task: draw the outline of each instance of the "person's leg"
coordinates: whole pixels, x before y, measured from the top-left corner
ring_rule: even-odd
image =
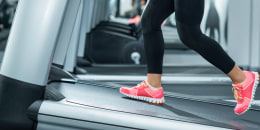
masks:
[[[204,0],[175,0],[176,21],[177,25],[177,29],[181,40],[186,45],[197,52],[202,56],[209,62],[227,74],[233,82],[234,91],[234,95],[237,101],[237,105],[235,108],[235,113],[240,114],[244,113],[251,106],[252,102],[258,82],[258,75],[256,72],[242,71],[220,46],[217,42],[203,34],[202,33],[200,28],[200,24],[203,16],[204,8]]]
[[[200,25],[203,16],[204,10],[204,0],[176,0],[175,9],[176,7],[176,18],[178,31],[180,38],[185,45],[199,53],[202,56],[208,61],[228,75],[234,83],[240,83],[244,81],[245,80],[245,76],[243,72],[227,54],[218,43],[214,40],[205,35],[201,32]]]
[[[163,93],[163,89],[161,86],[161,79],[162,69],[164,50],[164,42],[161,29],[161,25],[165,18],[166,19],[174,10],[174,0],[149,0],[147,7],[146,7],[142,16],[141,21],[143,32],[144,37],[145,51],[147,62],[148,73],[147,74],[147,80],[131,88],[125,87],[121,87],[120,90],[121,93],[131,98],[159,104],[165,102]]]
[[[146,55],[148,71],[147,78],[148,83],[152,86],[156,88],[160,88],[161,86],[161,79],[162,69],[164,50],[164,42],[161,29],[161,25],[164,20],[171,14],[174,12],[174,0],[150,0],[146,8],[145,9],[141,20],[144,38],[145,51]]]

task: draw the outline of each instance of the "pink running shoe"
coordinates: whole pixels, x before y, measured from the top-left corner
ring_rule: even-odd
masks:
[[[144,101],[149,102],[156,104],[161,104],[165,102],[165,101],[163,93],[163,88],[160,88],[156,90],[152,90],[146,83],[146,81],[141,82],[143,83],[137,84],[137,86],[131,88],[123,87],[120,88],[120,92],[128,97],[135,99]]]
[[[259,79],[259,75],[258,72],[243,71],[246,77],[246,81],[244,83],[240,84],[234,84],[232,85],[233,87],[234,96],[237,101],[237,104],[234,110],[235,113],[239,115],[245,113],[250,107],[253,102],[254,96],[258,83]]]

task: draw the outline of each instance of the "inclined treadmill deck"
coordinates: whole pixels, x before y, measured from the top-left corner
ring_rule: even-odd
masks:
[[[64,83],[52,83],[47,87],[54,87],[66,97],[65,102],[74,103],[76,107],[82,107],[82,106],[95,108],[100,110],[100,114],[104,111],[111,111],[111,113],[118,112],[122,114],[124,113],[134,115],[132,119],[120,119],[119,117],[110,117],[115,119],[117,123],[122,120],[122,127],[125,122],[131,122],[136,119],[137,121],[140,117],[144,118],[143,123],[147,123],[146,120],[155,118],[159,121],[175,123],[179,125],[174,125],[175,128],[180,127],[179,129],[210,129],[211,128],[206,128],[203,126],[214,126],[218,129],[222,128],[237,129],[245,130],[252,129],[258,129],[260,126],[260,120],[257,119],[260,115],[260,110],[251,110],[242,116],[238,116],[233,113],[233,106],[204,102],[206,101],[198,101],[187,98],[175,97],[173,93],[166,92],[166,103],[162,105],[154,105],[152,104],[134,100],[127,98],[120,94],[118,90],[120,86],[115,84],[107,83],[96,83],[90,82],[80,81],[76,84]],[[38,118],[39,126],[40,127],[44,126],[48,120],[45,116],[51,117],[56,115],[48,114],[48,109],[50,112],[53,108],[50,107],[51,103],[49,105],[47,100],[46,106],[40,109]],[[73,117],[65,117],[70,115],[67,113],[76,113],[74,112],[69,112],[69,111],[65,114],[60,114],[65,116],[59,118],[67,118],[75,120]],[[183,128],[185,127],[181,123],[192,123],[192,127]],[[130,128],[137,129],[140,124],[136,123],[137,124]],[[92,114],[94,121],[96,115],[99,115],[99,112]],[[167,128],[163,124],[161,127]],[[104,116],[104,120],[108,118]],[[65,108],[59,111],[64,111]],[[106,125],[113,125],[111,124],[103,124]],[[113,116],[117,116],[118,113]]]

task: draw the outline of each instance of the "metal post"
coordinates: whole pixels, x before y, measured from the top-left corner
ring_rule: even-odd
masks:
[[[73,30],[73,29],[75,25],[77,15],[79,10],[79,5],[80,7],[81,0],[69,0],[68,3],[68,5],[65,14],[61,29],[58,40],[57,41],[57,45],[54,56],[53,61],[53,63],[59,65],[63,67],[65,63],[66,54],[68,50],[70,41],[71,41]]]
[[[68,51],[66,55],[66,58],[64,66],[64,70],[66,71],[73,72],[75,67],[76,67],[77,55],[78,48],[79,44],[80,32],[80,28],[82,16],[83,10],[83,0],[80,5],[76,20],[75,25],[73,30],[71,40],[70,38],[70,43]]]

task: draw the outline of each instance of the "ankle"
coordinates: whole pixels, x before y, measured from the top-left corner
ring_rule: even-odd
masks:
[[[152,86],[156,88],[160,88],[161,86],[161,78],[162,74],[156,74],[148,73],[147,76],[147,82]]]
[[[246,77],[244,73],[243,72],[243,76],[238,77],[234,79],[232,79],[233,84],[242,84],[246,81]]]
[[[246,79],[246,76],[244,72],[236,65],[235,65],[233,69],[227,74],[230,79],[232,80],[233,84],[239,84],[243,83]]]
[[[147,81],[146,82],[146,83],[149,87],[153,89],[154,87],[154,89],[158,89],[162,87],[161,84],[162,83],[151,83]]]
[[[238,81],[233,81],[234,86],[235,85],[240,84],[242,84],[246,82],[246,79],[240,82]]]

